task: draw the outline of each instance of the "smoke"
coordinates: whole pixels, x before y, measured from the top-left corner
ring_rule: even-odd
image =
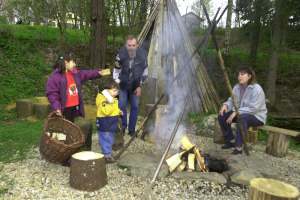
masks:
[[[152,37],[153,43],[158,42],[160,46],[154,59],[151,63],[160,63],[162,68],[163,75],[158,76],[161,80],[157,80],[163,82],[164,86],[164,91],[167,95],[168,99],[166,107],[160,107],[156,112],[156,118],[153,132],[152,133],[158,148],[158,150],[163,150],[166,146],[170,138],[177,121],[180,115],[183,111],[190,111],[191,108],[196,109],[200,106],[201,100],[195,86],[198,83],[195,77],[195,71],[194,66],[190,57],[191,56],[186,45],[186,40],[189,36],[186,30],[182,30],[186,27],[182,23],[180,15],[177,9],[176,4],[173,0],[165,1],[164,12],[160,12],[162,21],[156,23],[156,31],[155,37]],[[182,122],[173,141],[172,149],[178,149],[180,145],[180,140],[186,132],[186,127]],[[188,97],[188,108],[184,108],[185,101]],[[180,74],[175,82],[174,79],[179,74]]]

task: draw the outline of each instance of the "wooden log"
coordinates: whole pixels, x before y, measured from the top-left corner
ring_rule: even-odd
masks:
[[[82,148],[85,150],[91,150],[92,144],[92,139],[93,125],[91,121],[87,120],[86,120],[83,118],[78,118],[77,120],[76,118],[75,124],[77,124],[80,128],[85,136],[85,143]]]
[[[299,192],[297,188],[289,184],[272,179],[260,178],[255,178],[250,181],[249,200],[294,200],[298,199],[299,195]]]
[[[172,172],[182,163],[181,156],[186,152],[180,152],[182,153],[177,153],[166,160],[166,162],[169,167],[169,171]]]
[[[194,171],[195,169],[195,154],[191,153],[189,154],[188,155],[188,171]]]
[[[33,113],[33,105],[32,100],[28,99],[20,99],[16,101],[16,105],[17,117],[20,118],[25,118],[31,116]]]
[[[97,153],[89,151],[85,151],[74,154],[71,159],[70,174],[70,186],[74,188],[79,190],[90,191],[94,191],[99,189],[103,187],[107,184],[107,180],[106,165],[104,157],[102,154]]]
[[[181,148],[186,151],[188,151],[195,147],[195,145],[191,143],[188,137],[187,136],[183,136],[180,142],[181,144]]]
[[[205,163],[204,156],[202,156],[198,148],[195,147],[194,150],[194,154],[195,152],[196,159],[198,166],[201,170],[202,172],[206,172],[208,171],[205,165]]]
[[[258,131],[257,127],[251,127],[248,129],[248,133],[246,135],[246,142],[253,144],[256,144],[258,140]]]
[[[187,162],[186,161],[182,161],[182,162],[176,169],[177,172],[181,172],[184,171],[185,167],[186,169]]]
[[[300,132],[298,131],[292,130],[281,128],[266,125],[258,127],[258,129],[266,131],[271,133],[275,133],[287,135],[293,137],[295,137],[300,136]]]
[[[276,157],[282,157],[286,156],[287,152],[288,152],[289,140],[289,136],[287,135],[275,133],[269,133],[269,135],[266,149],[266,153],[267,153]]]

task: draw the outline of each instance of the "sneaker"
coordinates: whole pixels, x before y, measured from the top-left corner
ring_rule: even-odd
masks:
[[[111,163],[115,163],[117,161],[111,156],[107,157],[105,157],[105,159],[106,163],[111,164]]]
[[[234,155],[242,154],[242,150],[234,149],[235,150],[231,153]]]
[[[229,149],[235,147],[235,144],[230,142],[229,143],[225,143],[222,147],[222,149]]]

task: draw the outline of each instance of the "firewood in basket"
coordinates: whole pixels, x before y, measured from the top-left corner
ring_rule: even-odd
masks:
[[[49,136],[51,135],[51,139],[52,138],[59,141],[66,141],[66,135],[62,133],[58,133],[55,132],[51,133],[47,133],[48,137]]]
[[[188,155],[188,171],[194,171],[195,169],[195,154],[191,153]]]
[[[179,166],[182,162],[181,158],[184,153],[186,153],[185,150],[184,152],[178,153],[177,153],[166,160],[166,162],[169,167],[169,171],[172,172]]]
[[[186,151],[188,151],[195,147],[195,145],[191,143],[187,136],[183,136],[180,142],[181,142],[181,148]]]

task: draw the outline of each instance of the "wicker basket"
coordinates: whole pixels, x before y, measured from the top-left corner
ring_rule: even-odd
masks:
[[[43,133],[40,142],[40,153],[43,158],[50,162],[64,164],[73,154],[77,152],[84,143],[85,139],[84,135],[79,127],[73,123],[67,120],[60,116],[57,116],[54,111],[48,115],[48,117],[45,122],[44,127]],[[58,132],[66,135],[66,141],[64,142],[54,139],[50,135],[49,137],[48,133]]]

